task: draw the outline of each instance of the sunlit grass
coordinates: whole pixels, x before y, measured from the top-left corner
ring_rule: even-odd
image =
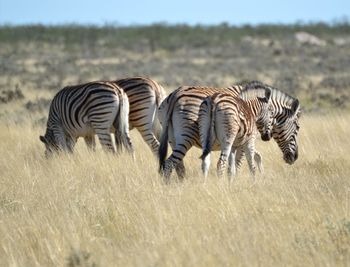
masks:
[[[199,149],[192,149],[185,160],[188,177],[182,184],[174,181],[168,186],[163,183],[157,172],[157,162],[137,132],[132,132],[137,157],[135,163],[129,155],[115,156],[103,153],[99,146],[96,153],[89,153],[83,142],[79,142],[74,155],[60,155],[48,161],[43,156],[44,148],[37,137],[44,132],[44,128],[32,127],[30,121],[17,125],[5,123],[0,126],[0,266],[95,266],[231,266],[258,266],[306,265],[346,266],[350,261],[350,158],[348,154],[350,143],[348,139],[350,115],[331,114],[326,116],[305,115],[302,119],[299,143],[299,159],[292,167],[283,162],[281,153],[274,142],[257,143],[263,157],[265,172],[253,181],[245,164],[231,187],[226,180],[219,180],[215,175],[217,152],[213,158],[209,178],[205,184],[200,171]]]

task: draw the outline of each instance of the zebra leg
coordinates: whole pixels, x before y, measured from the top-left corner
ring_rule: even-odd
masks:
[[[159,125],[159,123],[156,117],[157,111],[156,101],[154,97],[149,97],[146,102],[146,99],[139,103],[139,105],[132,104],[130,108],[129,119],[129,125],[136,128],[140,133],[142,137],[151,149],[154,155],[158,156],[159,142],[154,133],[157,127],[156,123],[157,121]]]
[[[236,150],[235,165],[237,171],[241,168],[242,164],[242,162],[244,155],[244,147],[240,147]]]
[[[68,136],[67,137],[64,131],[60,126],[59,128],[55,129],[54,133],[54,137],[57,144],[60,150],[61,149],[63,151],[68,152],[70,151],[67,144],[67,140]]]
[[[164,182],[167,183],[171,182],[170,181],[170,178],[172,171],[174,167],[174,164],[172,159],[171,157],[169,158],[168,159],[164,161],[164,164],[162,168],[162,174],[164,178]]]
[[[227,163],[228,158],[231,151],[231,148],[232,144],[229,144],[227,147],[227,144],[223,146],[222,145],[220,157],[217,164],[217,176],[220,178],[224,177],[223,176],[224,170],[226,169]]]
[[[66,135],[66,140],[67,150],[68,152],[73,153],[75,145],[77,141],[77,139],[71,137]]]
[[[183,158],[188,150],[184,151],[183,152],[183,148],[187,148],[186,146],[181,144],[179,145],[175,145],[175,141],[173,136],[174,135],[170,134],[169,142],[171,146],[173,151],[169,158],[164,162],[163,175],[166,182],[167,183],[169,182],[170,178],[173,168],[175,168],[179,180],[181,181],[185,178],[186,172],[185,167],[183,162]]]
[[[158,155],[159,143],[159,142],[156,137],[152,131],[152,124],[148,124],[143,127],[139,127],[138,129],[141,135],[144,140],[148,145],[151,149],[154,155],[156,156]]]
[[[177,174],[180,181],[184,181],[183,180],[186,174],[185,166],[184,165],[183,160],[180,161],[180,162],[175,165],[175,169]]]
[[[114,147],[113,144],[111,134],[109,129],[105,129],[95,128],[95,133],[96,133],[103,148],[107,151],[114,153],[116,152]]]
[[[93,135],[89,136],[85,136],[84,139],[84,140],[89,150],[94,151],[96,150],[96,147],[95,136]]]
[[[228,179],[231,180],[232,180],[232,176],[233,178],[236,174],[236,168],[235,164],[236,152],[235,148],[232,147],[231,150],[231,152],[228,159]]]
[[[179,161],[175,158],[172,156],[170,156],[164,163],[162,175],[164,176],[164,179],[165,183],[169,183],[171,174],[174,168],[175,168],[176,171],[178,176],[179,181],[183,181],[186,171],[185,173],[185,168],[183,162],[183,160]]]
[[[262,157],[258,151],[255,151],[254,159],[257,165],[260,172],[261,173],[265,172],[264,171],[262,161]]]
[[[205,180],[207,178],[210,165],[211,161],[211,154],[209,153],[202,161],[202,171],[204,175]]]
[[[245,152],[249,167],[250,171],[253,176],[255,176],[255,171],[256,173],[255,167],[255,163],[253,159],[254,159],[255,151],[255,143],[253,138],[250,138],[244,146],[244,152]]]

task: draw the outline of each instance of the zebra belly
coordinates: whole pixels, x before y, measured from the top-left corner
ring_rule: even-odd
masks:
[[[92,124],[87,123],[82,125],[79,127],[74,128],[76,129],[68,129],[67,132],[70,136],[75,138],[82,137],[91,136],[95,134],[95,132],[91,125]]]
[[[211,150],[213,151],[217,151],[221,150],[221,148],[220,143],[216,140],[215,140],[213,145],[212,146]],[[199,144],[195,143],[194,146],[200,149],[202,149],[202,146]]]

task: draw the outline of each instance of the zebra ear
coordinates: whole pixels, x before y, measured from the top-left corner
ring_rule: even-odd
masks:
[[[300,106],[299,101],[298,99],[295,99],[292,104],[291,107],[292,115],[294,116],[297,112],[298,111]]]
[[[40,141],[44,143],[45,144],[47,144],[48,143],[45,137],[44,136],[40,136]]]

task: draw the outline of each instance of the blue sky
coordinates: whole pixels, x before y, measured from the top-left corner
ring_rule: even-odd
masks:
[[[253,1],[247,0],[238,1],[222,0],[210,1],[204,0],[200,1],[180,0],[173,1],[149,0],[125,0],[121,1],[103,0],[96,1],[84,0],[0,0],[0,24],[8,23],[13,25],[38,23],[45,24],[58,24],[71,23],[103,25],[107,23],[115,23],[123,25],[146,24],[161,22],[166,22],[170,24],[182,23],[195,24],[217,24],[223,22],[236,25],[247,23],[253,24],[264,23],[292,23],[298,21],[308,22],[323,21],[327,22],[346,17],[350,20],[350,0],[335,0],[331,1],[313,0],[294,0],[290,1],[278,0]]]

